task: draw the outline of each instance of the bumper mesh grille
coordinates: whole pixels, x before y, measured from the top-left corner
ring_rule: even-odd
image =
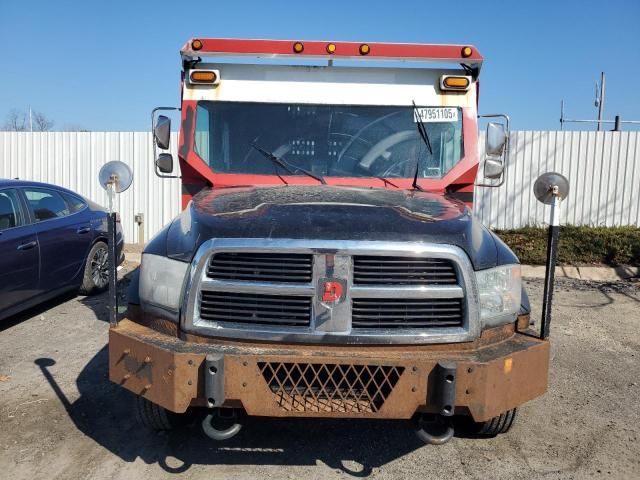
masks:
[[[403,366],[301,363],[259,362],[258,367],[269,388],[273,393],[280,408],[289,412],[305,412],[372,413],[379,412],[405,370]]]
[[[311,298],[298,296],[272,295],[201,291],[200,317],[205,320],[218,322],[222,321],[240,323],[268,325],[306,327],[310,326],[311,310]]]
[[[464,313],[462,299],[407,299],[355,298],[352,305],[352,328],[416,328],[459,327],[463,325]]]
[[[297,283],[311,283],[312,274],[313,256],[308,254],[280,253],[260,253],[226,252],[215,254],[211,259],[207,273],[208,277],[221,280]]]
[[[452,262],[446,259],[411,257],[377,256],[353,256],[354,268],[354,284],[359,285],[457,285],[457,277],[455,268]]]

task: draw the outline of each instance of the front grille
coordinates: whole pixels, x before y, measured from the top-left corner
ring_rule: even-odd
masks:
[[[301,283],[310,283],[312,276],[313,256],[308,254],[278,253],[262,253],[227,252],[215,254],[211,259],[207,273],[208,277],[221,280],[259,281],[268,282]]]
[[[310,412],[375,413],[379,411],[403,374],[404,368],[399,366],[304,363],[258,362],[259,370],[281,409],[290,412]]]
[[[457,285],[457,277],[455,268],[452,262],[447,259],[412,257],[374,256],[353,256],[354,270],[354,284],[359,285]]]
[[[218,322],[230,322],[252,324],[282,326],[309,327],[310,323],[312,307],[310,297],[286,295],[273,295],[201,291],[200,316],[203,320]]]
[[[204,242],[198,250],[188,280],[184,331],[202,335],[253,341],[287,342],[299,344],[430,344],[467,342],[479,337],[481,329],[477,296],[475,292],[473,266],[463,250],[455,246],[417,242],[305,239],[251,238],[214,238]],[[335,302],[329,299],[334,292],[342,294]]]
[[[463,323],[463,304],[462,299],[405,299],[355,298],[352,305],[352,327],[365,329],[386,328],[413,328],[460,327]]]

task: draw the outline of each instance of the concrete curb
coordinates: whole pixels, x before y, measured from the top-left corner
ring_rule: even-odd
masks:
[[[555,271],[555,278],[564,278],[578,280],[603,281],[613,281],[626,280],[631,278],[640,276],[640,267],[621,266],[617,267],[585,266],[580,267],[570,266],[558,266]],[[537,265],[522,265],[522,276],[528,278],[545,278],[545,267]]]

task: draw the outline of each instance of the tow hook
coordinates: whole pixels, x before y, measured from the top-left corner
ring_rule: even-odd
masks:
[[[454,415],[456,386],[457,367],[454,362],[439,362],[429,376],[429,388],[428,403],[437,409],[439,413],[430,415],[422,414],[417,418],[416,431],[417,436],[426,443],[434,445],[440,445],[449,441],[454,436],[454,429],[451,423],[450,418]]]
[[[416,425],[416,435],[423,441],[428,444],[435,445],[441,445],[451,440],[454,434],[454,429],[449,419],[440,415],[421,415],[417,418]]]
[[[217,441],[228,440],[237,434],[241,430],[242,426],[237,420],[236,412],[232,409],[229,417],[220,414],[227,409],[218,408],[223,404],[225,399],[224,382],[224,355],[214,355],[208,354],[205,359],[205,393],[207,401],[207,406],[212,409],[202,422],[203,432],[210,438]],[[223,430],[219,430],[213,426],[213,420],[220,418],[233,419],[230,427]]]
[[[228,417],[220,415],[221,409],[217,409],[207,415],[202,422],[202,427],[205,434],[210,438],[216,441],[222,441],[230,439],[239,433],[243,425],[237,422],[237,415],[234,413]],[[218,429],[213,426],[213,421],[217,418],[232,418],[233,422],[231,426],[223,430]]]

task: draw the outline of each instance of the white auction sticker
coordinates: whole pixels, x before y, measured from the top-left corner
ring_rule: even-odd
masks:
[[[422,121],[422,123],[445,122],[458,122],[458,108],[426,107],[420,107],[415,109],[414,122]]]

